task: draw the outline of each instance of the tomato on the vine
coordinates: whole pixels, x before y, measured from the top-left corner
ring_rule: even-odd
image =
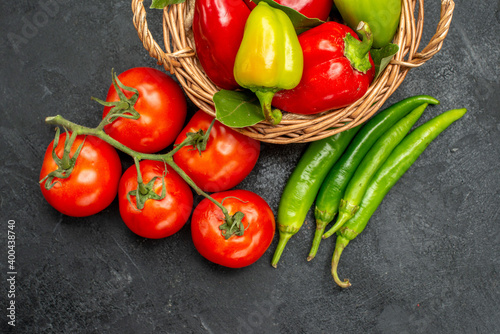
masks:
[[[274,214],[265,200],[257,194],[247,190],[233,190],[212,194],[212,198],[221,203],[228,211],[231,216],[240,211],[244,214],[241,230],[243,230],[242,235],[233,235],[227,238],[222,234],[221,227],[225,222],[222,210],[212,202],[207,199],[201,201],[194,211],[191,220],[192,239],[196,248],[201,255],[210,261],[226,267],[238,268],[247,266],[255,262],[266,252],[272,241],[275,231],[275,223]]]
[[[119,117],[111,123],[105,126],[105,131],[112,137],[123,144],[136,151],[146,153],[154,153],[166,148],[173,142],[184,124],[187,112],[187,103],[183,92],[179,85],[167,74],[157,69],[144,67],[136,67],[121,73],[118,77],[119,82],[125,86],[135,88],[138,92],[138,97],[133,107],[141,116],[137,119]],[[112,84],[108,92],[106,102],[121,101],[117,91]],[[133,96],[134,92],[120,88],[128,100]],[[111,106],[104,107],[103,118],[110,112]],[[129,106],[125,103],[125,108]]]
[[[163,199],[147,199],[144,203],[142,208],[137,205],[136,191],[138,188],[137,169],[135,165],[132,166],[125,171],[120,181],[118,192],[120,214],[124,222],[131,231],[138,235],[146,238],[157,239],[166,237],[172,235],[180,230],[189,218],[193,205],[193,195],[190,187],[175,171],[171,169],[163,162],[148,160],[144,160],[140,162],[140,171],[144,185],[149,185],[150,196],[157,197],[164,195]]]
[[[120,158],[115,149],[110,145],[96,137],[80,135],[76,137],[70,151],[70,157],[75,157],[78,147],[83,143],[82,148],[78,155],[73,168],[67,178],[55,177],[47,182],[46,177],[52,172],[59,168],[53,156],[54,140],[47,148],[40,173],[40,183],[42,194],[50,205],[60,212],[68,216],[79,217],[89,216],[98,213],[110,205],[116,196],[122,169]],[[62,160],[67,134],[61,133],[54,152],[58,158]]]
[[[216,120],[210,132],[209,137],[205,150],[200,152],[191,146],[186,146],[182,148],[173,156],[174,162],[190,176],[199,188],[205,191],[214,192],[224,191],[232,188],[241,182],[253,169],[259,157],[260,151],[260,142],[244,135],[228,127],[217,121]],[[206,132],[214,118],[203,111],[199,110],[193,116],[177,138],[174,144],[179,144],[187,137],[187,133],[191,133],[198,132],[200,129]]]

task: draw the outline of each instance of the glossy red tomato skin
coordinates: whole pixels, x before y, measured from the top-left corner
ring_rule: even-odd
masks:
[[[73,170],[67,179],[54,179],[55,185],[48,191],[44,186],[45,182],[41,182],[41,190],[44,197],[50,205],[63,214],[75,217],[84,217],[98,213],[110,205],[116,196],[120,177],[122,171],[121,162],[117,152],[113,147],[96,137],[90,136],[77,136],[71,150],[72,157],[84,138],[85,142],[76,162]],[[40,174],[40,180],[58,168],[52,157],[53,140],[46,150]],[[56,150],[57,157],[62,158],[66,133],[61,133]]]
[[[122,73],[117,77],[124,86],[136,88],[139,92],[139,97],[134,106],[141,116],[138,120],[119,118],[105,127],[105,131],[112,137],[135,151],[146,153],[156,153],[168,147],[175,139],[184,124],[187,112],[187,103],[182,90],[178,84],[164,72],[153,68],[141,67],[135,67]],[[113,85],[110,86],[107,96],[106,101],[118,101],[119,97]],[[104,107],[103,118],[109,113],[111,107]],[[132,97],[132,92],[122,90],[128,98]]]
[[[189,218],[193,205],[193,195],[191,189],[185,181],[173,170],[167,167],[167,172],[165,176],[166,196],[161,200],[156,200],[150,199],[146,201],[143,210],[138,210],[136,206],[136,196],[130,196],[132,204],[127,200],[127,194],[131,191],[137,189],[137,172],[135,164],[125,171],[120,181],[118,192],[120,214],[124,222],[131,231],[140,236],[145,238],[156,239],[164,238],[172,235],[179,231],[185,224]],[[140,169],[144,184],[146,184],[155,177],[158,177],[154,184],[154,190],[159,196],[162,191],[162,183],[161,178],[165,170],[165,166],[162,162],[147,160],[140,161]]]
[[[291,8],[299,12],[305,16],[311,18],[317,18],[323,21],[327,20],[331,11],[333,2],[332,0],[276,0],[276,2],[280,4]],[[256,5],[253,1],[249,0],[245,0],[245,1],[250,9],[253,9]]]
[[[202,190],[210,192],[218,192],[227,190],[233,188],[243,180],[253,169],[259,157],[260,151],[260,142],[241,134],[217,121],[216,121],[211,129],[209,138],[206,149],[200,153],[191,146],[186,146],[181,149],[173,156],[174,162],[190,176],[193,180]],[[174,144],[180,144],[186,137],[186,133],[191,132],[196,132],[200,129],[206,131],[214,118],[203,111],[199,110],[193,116],[177,138]]]
[[[231,215],[239,211],[245,214],[242,221],[245,228],[244,236],[233,235],[227,240],[222,235],[219,227],[223,222],[223,214],[219,207],[207,199],[202,200],[194,210],[191,220],[191,228],[193,243],[200,254],[213,263],[232,268],[240,268],[253,264],[264,254],[271,244],[275,231],[275,221],[274,214],[265,200],[253,192],[245,190],[231,190],[210,195],[216,200],[220,202],[225,198],[223,205]]]

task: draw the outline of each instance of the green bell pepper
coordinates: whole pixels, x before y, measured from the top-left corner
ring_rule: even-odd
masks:
[[[342,17],[349,27],[355,29],[360,21],[368,22],[373,34],[373,48],[381,48],[391,43],[393,39],[399,24],[402,4],[402,0],[333,0],[335,5]]]
[[[278,124],[281,120],[281,111],[272,108],[271,104],[274,94],[278,91],[284,89],[291,89],[298,85],[301,79],[303,70],[303,56],[301,47],[293,25],[289,17],[282,11],[272,7],[262,0],[252,11],[247,20],[242,41],[236,56],[233,74],[236,81],[239,85],[254,92],[259,100],[266,120],[273,124]]]

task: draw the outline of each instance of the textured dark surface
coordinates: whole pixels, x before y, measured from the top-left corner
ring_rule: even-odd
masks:
[[[191,241],[189,222],[178,234],[163,240],[146,240],[133,235],[120,220],[117,202],[96,216],[78,219],[63,216],[50,207],[42,197],[37,183],[43,154],[53,135],[53,128],[43,123],[46,116],[60,114],[77,123],[93,126],[99,122],[102,108],[90,100],[90,96],[104,97],[108,87],[111,67],[120,72],[135,66],[157,66],[144,49],[133,26],[130,1],[57,1],[11,1],[0,3],[0,86],[1,114],[0,137],[0,213],[0,332],[30,333],[430,333],[498,333],[500,326],[500,112],[500,37],[500,3],[495,0],[469,2],[457,0],[453,23],[441,52],[420,68],[412,70],[386,105],[411,95],[430,94],[442,101],[440,106],[429,107],[419,124],[445,110],[465,107],[470,111],[435,140],[386,197],[362,235],[348,246],[342,257],[339,270],[341,277],[350,277],[353,287],[341,291],[330,277],[330,260],[333,249],[332,238],[322,244],[316,260],[306,262],[314,225],[311,211],[302,230],[291,239],[277,270],[269,265],[278,238],[257,264],[235,271],[206,262],[196,251]],[[281,192],[305,145],[277,146],[263,143],[260,160],[251,175],[238,187],[259,193],[276,213]],[[7,319],[7,229],[9,220],[15,220],[16,246],[16,327],[8,326]],[[434,32],[439,12],[438,0],[426,0],[425,44]],[[148,11],[148,21],[158,38],[161,31],[158,12]]]

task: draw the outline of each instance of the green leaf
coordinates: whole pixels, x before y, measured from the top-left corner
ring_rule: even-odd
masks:
[[[182,3],[186,1],[184,0],[152,0],[152,3],[150,7],[152,9],[162,9],[167,6],[169,5]]]
[[[213,100],[215,104],[216,115],[216,119],[222,123],[230,127],[239,128],[254,125],[261,121],[265,120],[260,104],[256,96],[250,91],[232,91],[223,89],[213,95]]]
[[[257,4],[261,1],[264,1],[270,5],[270,6],[281,10],[287,14],[292,22],[292,23],[296,30],[297,34],[299,34],[317,26],[325,22],[316,18],[309,18],[305,16],[297,11],[289,7],[281,5],[276,2],[272,0],[251,0]]]
[[[379,49],[370,49],[370,53],[374,62],[376,71],[375,80],[379,75],[385,68],[393,57],[399,50],[399,46],[395,44],[389,44]]]

